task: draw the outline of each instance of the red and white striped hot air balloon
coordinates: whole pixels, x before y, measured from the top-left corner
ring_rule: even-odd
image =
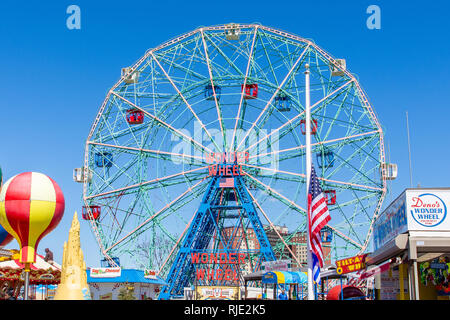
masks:
[[[54,180],[44,174],[35,172],[25,172],[17,175],[8,180],[2,187],[0,194],[0,224],[18,241],[20,248],[20,262],[25,264],[34,263],[36,260],[36,250],[41,239],[56,227],[62,218],[65,206],[65,202],[63,194],[60,188]]]

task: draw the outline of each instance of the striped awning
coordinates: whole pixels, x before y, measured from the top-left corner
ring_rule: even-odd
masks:
[[[263,274],[262,278],[262,282],[264,283],[281,284],[302,284],[307,282],[307,277],[306,273],[297,271],[272,271],[264,274]]]

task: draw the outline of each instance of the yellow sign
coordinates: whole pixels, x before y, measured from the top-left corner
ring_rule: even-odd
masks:
[[[338,274],[342,274],[354,272],[365,268],[365,259],[367,255],[368,254],[363,254],[365,255],[361,255],[349,258],[336,261],[336,271]]]

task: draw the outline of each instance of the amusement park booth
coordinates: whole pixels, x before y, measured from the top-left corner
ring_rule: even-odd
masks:
[[[256,296],[265,299],[277,299],[280,288],[285,290],[289,299],[298,299],[303,296],[305,286],[307,282],[307,276],[305,272],[297,271],[280,271],[274,270],[269,272],[258,272],[250,274],[244,276],[245,285],[244,296],[247,299],[252,298],[248,285],[248,282],[257,281],[261,283],[261,288],[256,289],[261,293]]]
[[[293,300],[302,299],[304,291],[303,287],[307,282],[307,276],[304,272],[298,271],[272,271],[265,273],[262,277],[262,282],[265,290],[268,285],[272,284],[274,289],[273,292],[273,299],[276,300],[278,296],[278,288],[280,287],[285,290],[288,296],[289,300]]]
[[[317,299],[334,300],[353,300],[372,299],[373,293],[371,282],[366,281],[363,285],[358,283],[358,274],[352,273],[338,273],[336,267],[328,264],[320,274],[321,281],[320,282],[320,287],[316,288]]]
[[[375,277],[375,285],[378,300],[448,300],[450,295],[449,281],[450,277],[450,219],[448,211],[450,204],[450,188],[408,188],[384,210],[374,222],[373,233],[374,252],[366,257],[367,270],[374,270],[379,269]]]
[[[143,270],[115,268],[112,267],[108,268],[91,268],[87,270],[87,280],[91,294],[93,300],[118,300],[118,297],[121,287],[132,287],[134,291],[134,296],[136,300],[145,300],[150,299],[155,300],[160,292],[160,287],[167,284],[164,280],[156,276],[147,276]]]

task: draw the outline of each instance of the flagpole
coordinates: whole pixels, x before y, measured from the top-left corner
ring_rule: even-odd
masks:
[[[306,181],[307,221],[308,219],[307,228],[307,236],[306,240],[307,244],[307,268],[308,300],[315,300],[314,289],[313,284],[312,261],[312,257],[310,239],[310,217],[308,201],[309,190],[311,175],[311,127],[310,104],[310,77],[309,64],[305,64],[306,69],[305,74],[305,95],[306,99],[305,108],[305,126],[306,148]]]

